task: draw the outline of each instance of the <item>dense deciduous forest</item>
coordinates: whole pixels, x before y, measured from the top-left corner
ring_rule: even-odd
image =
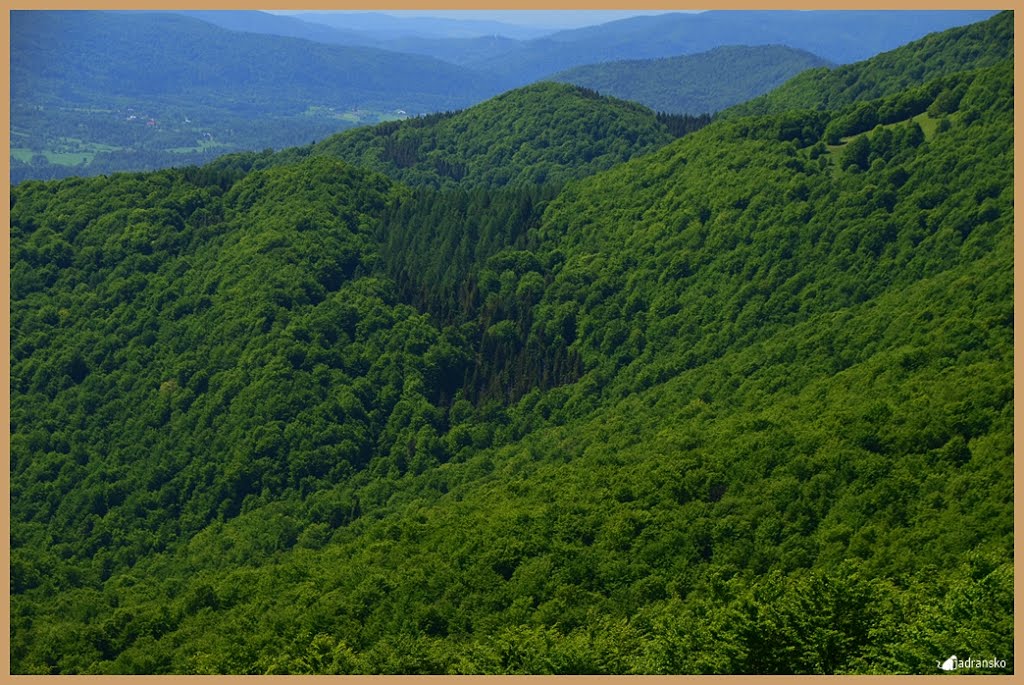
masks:
[[[504,94],[463,112],[435,115],[354,130],[314,145],[309,153],[335,156],[384,173],[414,186],[459,186],[514,187],[559,183],[608,168],[633,156],[649,152],[673,140],[667,122],[643,106],[603,96],[593,90],[569,85],[543,82]]]
[[[802,109],[718,119],[676,140],[653,112],[566,85],[538,84],[462,112],[347,133],[307,148],[231,155],[204,166],[17,185],[11,195],[11,660],[14,673],[933,673],[950,654],[1005,662],[993,673],[1013,673],[1013,61],[1005,14],[970,30],[1004,49],[1003,59],[926,74],[889,93],[870,90],[836,105],[825,91]],[[893,61],[941,45],[961,58],[956,33],[908,46]],[[872,82],[877,61],[848,67],[857,80]]]

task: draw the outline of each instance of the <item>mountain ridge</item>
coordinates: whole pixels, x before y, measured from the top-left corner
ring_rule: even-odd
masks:
[[[545,77],[576,65],[620,59],[669,57],[702,52],[722,44],[783,44],[808,51],[832,62],[843,63],[866,58],[878,51],[890,49],[931,32],[991,17],[994,12],[961,13],[953,12],[835,11],[735,11],[725,10],[691,14],[671,13],[654,17],[639,16],[598,26],[564,31],[535,40],[511,52],[469,64],[476,68],[518,78],[518,83]],[[869,45],[863,37],[876,36],[877,43]],[[883,23],[888,30],[880,30]]]
[[[721,46],[704,53],[679,57],[668,57],[651,60],[631,60],[581,66],[553,75],[550,80],[573,83],[613,96],[638,102],[658,112],[695,115],[715,112],[745,101],[772,89],[804,70],[831,64],[811,53],[782,46]]]
[[[17,11],[13,14],[11,180],[60,177],[206,162],[220,154],[246,149],[283,148],[320,140],[340,130],[430,112],[462,108],[601,55],[627,57],[651,56],[634,51],[638,42],[665,57],[693,51],[716,34],[703,25],[694,41],[678,41],[695,19],[668,14],[657,27],[661,38],[652,42],[651,32],[620,31],[634,25],[617,23],[525,42],[491,37],[442,40],[428,37],[382,40],[360,33],[334,30],[289,17],[262,13],[193,11],[190,16],[263,33],[218,33],[212,24],[175,23],[166,12],[116,12],[109,15],[114,31],[97,20],[103,14]],[[777,22],[787,14],[709,13],[698,21],[715,26],[748,26],[717,36],[721,42],[737,43],[738,35],[785,37]],[[911,33],[875,26],[885,48],[936,26],[931,20],[966,21],[978,14],[898,15],[919,17]],[[827,13],[809,13],[799,21],[824,21],[829,25],[817,33],[826,44],[849,44],[843,32],[851,29]],[[291,43],[284,37],[266,37],[276,32],[327,41],[315,44]],[[278,93],[268,75],[283,76],[292,86]],[[267,43],[274,45],[280,59],[265,61]],[[131,44],[132,35],[147,35],[142,44]],[[186,46],[194,59],[177,59]],[[174,26],[194,32],[192,37],[172,30]],[[161,86],[174,86],[174,94],[160,93]],[[143,25],[164,21],[162,29]],[[55,50],[62,43],[75,50]]]
[[[414,184],[509,185],[562,181],[607,167],[668,142],[672,137],[650,110],[636,104],[601,96],[589,90],[568,85],[543,82],[508,92],[463,111],[426,119],[387,124],[335,136],[312,147],[311,154],[336,156]]]

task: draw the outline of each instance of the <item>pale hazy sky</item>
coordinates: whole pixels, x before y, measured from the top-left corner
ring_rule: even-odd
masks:
[[[450,18],[455,19],[496,21],[505,23],[557,28],[571,28],[604,23],[633,16],[662,14],[675,11],[698,11],[696,10],[669,10],[637,11],[595,10],[416,10],[380,10],[366,10],[404,17],[427,16]],[[324,11],[322,10],[271,10],[271,13],[294,14],[304,11]]]

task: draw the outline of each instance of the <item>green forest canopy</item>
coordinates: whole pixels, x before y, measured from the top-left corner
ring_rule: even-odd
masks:
[[[502,173],[523,182],[496,188],[485,175],[456,186],[331,157],[331,150],[229,158],[205,167],[19,185],[11,191],[11,659],[15,673],[931,673],[950,653],[1002,661],[1013,672],[1013,61],[1006,59],[846,107],[724,119],[672,143],[636,138],[616,165],[596,174],[590,148],[566,146],[563,157],[514,157]],[[458,147],[468,169],[502,143],[500,132],[483,126],[462,136],[494,135],[478,152]],[[532,102],[574,103],[563,86],[541,86]],[[441,142],[460,114],[413,129]],[[594,123],[625,106],[596,98]],[[544,184],[530,183],[526,168],[550,165]]]

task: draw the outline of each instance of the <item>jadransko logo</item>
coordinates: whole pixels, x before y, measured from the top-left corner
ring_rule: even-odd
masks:
[[[960,669],[1006,669],[1006,664],[1005,660],[998,659],[984,660],[980,660],[972,658],[964,659],[958,659],[956,655],[952,655],[948,659],[941,663],[937,662],[938,668],[944,671],[950,671]]]

